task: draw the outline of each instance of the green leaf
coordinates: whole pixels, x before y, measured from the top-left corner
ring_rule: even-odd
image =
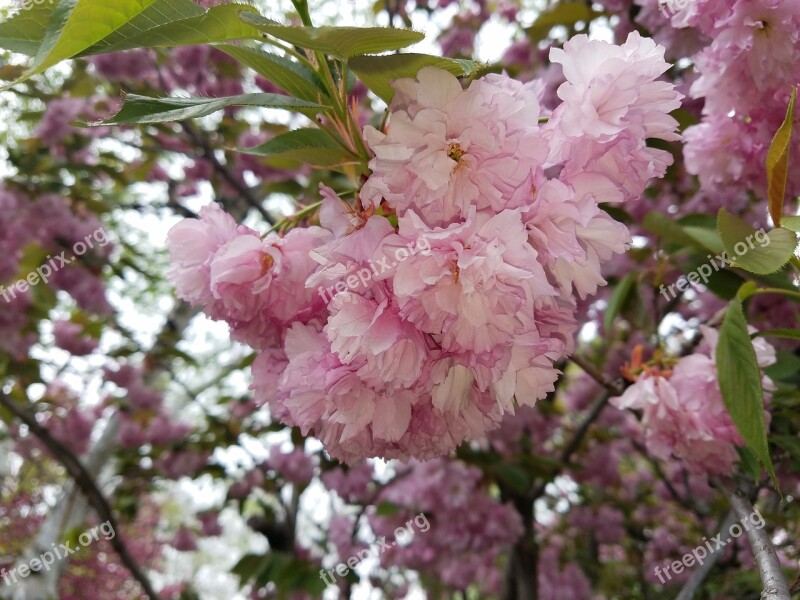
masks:
[[[0,48],[4,48],[12,51],[30,56],[35,56],[40,45],[55,8],[55,2],[47,2],[43,4],[36,4],[25,10],[21,11],[10,19],[0,24]]]
[[[156,0],[115,0],[111,3],[107,0],[60,0],[52,14],[41,43],[32,63],[24,75],[14,83],[20,82],[62,61],[74,56],[103,39],[142,12]]]
[[[766,233],[762,229],[758,232],[744,220],[731,214],[723,208],[718,212],[717,226],[729,259],[734,261],[734,266],[741,268],[756,274],[765,275],[780,270],[792,257],[797,246],[797,234],[785,228],[778,228]]]
[[[402,510],[402,507],[394,503],[387,501],[381,501],[376,507],[375,515],[380,516],[394,516]]]
[[[304,66],[287,58],[266,52],[260,48],[249,46],[237,46],[226,44],[221,44],[216,47],[269,80],[277,86],[294,96],[311,101],[318,101],[328,97],[316,73]]]
[[[604,320],[604,327],[607,332],[611,330],[615,318],[625,304],[628,299],[636,281],[636,274],[632,272],[626,275],[614,288],[605,311]]]
[[[143,34],[152,29],[177,21],[199,16],[205,14],[205,9],[190,0],[157,0],[133,19],[99,42],[81,53],[81,55],[92,55],[117,51],[131,47],[125,45],[125,40]]]
[[[165,21],[141,31],[133,29],[114,39],[106,40],[88,50],[84,54],[93,54],[113,52],[134,48],[151,48],[209,44],[244,39],[259,39],[261,35],[257,28],[243,22],[240,17],[243,12],[258,14],[252,6],[242,3],[216,5],[201,14],[177,20]]]
[[[736,296],[740,303],[744,303],[743,302],[757,293],[758,288],[756,283],[752,281],[747,281],[749,282],[744,283],[738,291]]]
[[[760,331],[752,335],[752,337],[776,337],[788,339],[800,340],[800,330],[788,328],[776,328]]]
[[[718,232],[713,228],[689,225],[684,225],[683,230],[689,237],[697,243],[699,248],[703,248],[715,254],[721,254],[724,249],[722,241]]]
[[[792,353],[782,350],[777,350],[776,355],[777,360],[774,364],[767,366],[764,370],[765,374],[770,377],[773,381],[790,381],[797,378],[800,373],[800,358]]]
[[[758,365],[755,351],[748,330],[741,303],[734,299],[729,305],[720,328],[716,352],[716,363],[720,388],[724,402],[733,421],[745,442],[764,466],[777,486],[775,474],[769,453],[764,412],[764,403],[761,371]]]
[[[242,584],[245,584],[255,577],[258,572],[268,563],[268,558],[264,555],[247,554],[241,558],[237,564],[232,569],[232,573],[238,576]]]
[[[785,228],[795,232],[800,232],[800,216],[791,216],[787,217],[783,217],[781,221],[781,225]]]
[[[253,13],[245,12],[240,16],[245,22],[274,37],[300,47],[323,52],[332,56],[346,61],[355,56],[397,50],[424,40],[424,34],[411,30],[375,27],[371,28],[345,27],[297,27],[283,25]]]
[[[458,77],[470,75],[477,67],[473,61],[449,59],[425,54],[406,53],[380,56],[359,56],[349,60],[349,65],[367,87],[380,98],[389,104],[394,94],[394,90],[391,85],[393,81],[403,78],[414,78],[422,68],[429,66],[445,70]]]
[[[588,22],[604,13],[593,10],[590,4],[577,0],[557,3],[552,9],[541,13],[534,23],[526,31],[529,38],[535,43],[544,39],[553,27],[560,25],[567,27],[571,27],[581,21]]]
[[[697,272],[701,279],[701,283],[708,289],[726,302],[736,297],[737,293],[745,282],[744,278],[735,272],[724,268],[716,270],[713,266],[718,264],[716,262],[712,265],[706,255],[695,254],[686,262],[681,267],[684,274],[688,276],[691,272]],[[708,275],[709,270],[712,272]]]
[[[794,107],[797,93],[797,88],[793,85],[785,119],[773,138],[767,156],[766,163],[768,186],[769,211],[776,227],[781,226],[781,221],[786,190],[789,164],[790,144],[793,126]]]
[[[703,252],[716,252],[721,249],[714,243],[714,238],[707,233],[699,231],[703,228],[695,226],[689,226],[685,227],[666,214],[655,212],[650,212],[644,216],[643,225],[645,229],[670,242],[698,249]]]
[[[748,474],[754,481],[759,481],[761,473],[759,463],[753,452],[747,447],[736,447],[736,450],[740,457],[740,466],[744,472]]]
[[[306,112],[324,110],[324,106],[278,94],[255,93],[221,98],[182,98],[176,97],[154,98],[130,94],[125,97],[125,102],[122,108],[117,114],[102,121],[91,123],[91,125],[123,125],[171,122],[203,117],[230,106],[250,106],[291,110]]]
[[[494,471],[497,479],[514,492],[518,494],[525,494],[530,488],[532,482],[525,469],[517,465],[502,463],[495,466]]]
[[[311,128],[301,128],[275,137],[263,144],[249,149],[238,149],[239,152],[270,158],[273,165],[289,167],[297,163],[308,163],[316,166],[325,167],[354,162],[355,157],[343,148],[327,133],[323,130]]]
[[[775,444],[790,454],[794,460],[800,460],[800,438],[792,435],[775,435],[770,438]]]

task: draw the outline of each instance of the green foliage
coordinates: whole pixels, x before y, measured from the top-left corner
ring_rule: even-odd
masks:
[[[781,221],[781,225],[785,228],[795,232],[800,232],[800,216],[791,216],[787,217],[783,217]]]
[[[241,3],[219,5],[209,8],[207,12],[193,16],[165,22],[141,31],[136,31],[134,27],[127,31],[116,41],[101,44],[85,53],[87,54],[105,53],[134,48],[154,48],[216,43],[233,40],[252,39],[260,37],[259,32],[242,21],[240,17],[242,12],[256,12],[251,6]]]
[[[105,53],[128,47],[127,40],[133,37],[142,35],[153,29],[178,21],[195,18],[204,14],[206,10],[191,0],[156,0],[156,1],[130,21],[84,52],[80,55],[98,54]]]
[[[716,363],[720,388],[724,401],[733,421],[745,442],[766,469],[777,486],[776,477],[769,452],[764,411],[764,400],[762,384],[762,375],[747,327],[741,303],[737,298],[730,303],[721,326],[716,351]]]
[[[785,197],[789,164],[790,145],[793,127],[794,108],[797,92],[797,88],[793,85],[785,119],[781,126],[776,133],[774,137],[767,155],[766,166],[768,186],[769,210],[776,227],[780,227]]]
[[[7,21],[0,23],[0,47],[29,56],[35,56],[53,13],[54,3],[34,4],[30,9],[21,11]]]
[[[766,233],[769,241],[762,246],[756,235],[756,230],[742,219],[731,214],[723,208],[718,213],[718,229],[729,258],[736,261],[734,265],[756,274],[764,275],[776,272],[786,265],[792,257],[797,246],[797,234],[785,228],[778,228]]]
[[[309,101],[318,102],[327,97],[327,93],[316,73],[305,66],[288,58],[267,52],[256,46],[221,44],[216,47],[231,56],[244,65],[250,68],[293,96]]]
[[[350,60],[349,65],[369,89],[389,105],[395,92],[390,83],[401,78],[414,78],[423,67],[433,67],[445,70],[459,77],[472,75],[477,70],[477,64],[472,61],[459,59],[451,59],[422,54],[409,53],[379,56],[359,56]]]
[[[530,488],[532,484],[532,480],[527,471],[523,467],[513,464],[505,463],[501,463],[495,466],[493,470],[497,479],[509,489],[515,493],[521,495],[525,494]]]
[[[330,167],[355,161],[356,157],[344,148],[325,131],[312,128],[302,128],[274,137],[265,143],[255,147],[239,150],[246,153],[259,156],[268,157],[272,165],[290,167],[302,163],[323,167]]]
[[[532,42],[536,43],[546,38],[551,30],[557,26],[573,27],[580,22],[588,22],[605,13],[596,11],[587,3],[576,0],[555,3],[551,9],[540,14],[532,26],[527,29],[527,33]]]
[[[243,20],[271,36],[299,47],[322,52],[345,61],[355,56],[401,49],[423,40],[425,35],[416,31],[375,27],[370,28],[348,27],[296,27],[279,24],[254,13],[248,12],[241,15]]]
[[[115,0],[114,4],[103,0],[60,0],[53,11],[32,63],[24,75],[17,81],[22,81],[64,60],[72,57],[100,41],[136,16],[151,4],[155,0]]]
[[[275,551],[271,551],[264,555],[247,554],[233,567],[232,572],[238,576],[243,584],[253,581],[257,588],[262,588],[269,583],[274,583],[276,588],[279,592],[281,598],[288,598],[293,592],[302,591],[315,595],[321,594],[325,587],[324,582],[320,579],[318,570],[309,562],[295,557],[290,553]]]
[[[23,11],[5,23],[0,24],[0,47],[33,56],[33,60],[23,75],[13,83],[19,83],[66,59],[134,48],[150,48],[220,42],[261,37],[258,29],[240,19],[242,12],[254,13],[255,9],[246,3],[233,3],[215,6],[206,11],[190,0],[67,0],[61,0],[56,3],[37,5]]]
[[[95,126],[104,125],[123,125],[160,123],[178,121],[206,116],[230,106],[242,106],[265,107],[315,113],[326,108],[317,104],[277,94],[255,93],[221,98],[154,98],[130,94],[126,96],[124,105],[117,114],[104,120],[90,124]]]
[[[695,225],[684,225],[665,214],[650,211],[644,218],[643,225],[645,229],[657,235],[668,242],[697,249],[702,252],[722,252],[722,244],[712,230]]]
[[[636,280],[636,273],[631,273],[627,274],[620,282],[616,284],[609,300],[604,315],[604,327],[606,331],[611,331],[615,317],[621,312],[622,308],[628,300],[635,286]]]

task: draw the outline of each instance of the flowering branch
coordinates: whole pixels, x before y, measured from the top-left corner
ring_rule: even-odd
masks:
[[[40,425],[34,416],[18,406],[4,394],[0,392],[0,406],[4,407],[28,427],[31,432],[47,447],[53,457],[63,466],[98,514],[100,519],[109,523],[114,531],[120,531],[119,525],[108,502],[91,475],[76,456],[68,449],[51,435],[49,431]],[[125,566],[144,591],[146,596],[152,600],[160,600],[158,595],[147,577],[128,550],[120,535],[115,535],[109,541]]]
[[[746,530],[746,534],[754,555],[763,586],[761,600],[790,600],[790,596],[788,583],[782,571],[776,552],[767,532],[764,528],[751,528]],[[718,486],[726,497],[738,519],[743,522],[755,511],[752,503],[746,495],[736,486],[728,482],[717,482]]]

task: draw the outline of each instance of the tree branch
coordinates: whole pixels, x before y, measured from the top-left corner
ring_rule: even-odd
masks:
[[[209,161],[214,168],[230,186],[238,192],[244,200],[262,216],[268,225],[274,225],[273,219],[255,196],[253,190],[247,186],[234,175],[227,166],[220,162],[207,139],[196,130],[193,125],[188,122],[182,122],[178,124],[186,133],[192,141],[200,150],[204,158]]]
[[[608,379],[592,364],[584,358],[576,354],[570,357],[570,360],[582,369],[593,379],[607,390],[613,396],[621,395],[624,391],[624,386]]]
[[[559,458],[561,462],[564,466],[568,465],[572,457],[579,448],[583,441],[591,426],[597,419],[608,404],[611,394],[605,392],[594,404],[589,410],[570,440],[564,448]],[[546,486],[552,478],[541,483],[533,493],[533,500],[537,499],[544,494]]]
[[[705,558],[705,562],[698,568],[694,570],[686,582],[675,600],[691,600],[715,565],[724,552],[722,547],[717,547]],[[731,526],[738,521],[734,511],[729,511],[719,528],[720,535],[729,532]]]
[[[763,587],[761,600],[791,600],[788,583],[783,573],[774,547],[765,528],[757,528],[751,527],[745,531],[757,564]],[[746,522],[755,511],[752,503],[746,494],[735,485],[729,482],[717,481],[717,484],[727,499],[740,522]]]
[[[4,394],[0,391],[0,404],[26,425],[35,436],[45,445],[56,460],[62,464],[102,520],[108,522],[117,534],[109,541],[123,563],[151,600],[160,600],[147,577],[130,553],[121,536],[121,530],[108,502],[90,474],[76,456],[60,442],[53,437],[50,432],[39,424],[34,416],[18,406]]]

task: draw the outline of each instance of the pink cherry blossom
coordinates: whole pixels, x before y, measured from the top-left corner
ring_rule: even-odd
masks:
[[[683,461],[691,471],[702,474],[727,475],[738,458],[736,447],[745,445],[723,402],[718,382],[714,354],[718,334],[715,330],[703,327],[704,342],[696,353],[680,358],[668,377],[657,374],[644,374],[620,396],[612,399],[611,403],[621,409],[637,409],[642,411],[642,424],[648,449],[653,455],[663,459],[673,456]],[[775,362],[775,351],[766,341],[760,339],[754,343],[761,367]],[[765,387],[770,390],[771,382],[765,377]]]

